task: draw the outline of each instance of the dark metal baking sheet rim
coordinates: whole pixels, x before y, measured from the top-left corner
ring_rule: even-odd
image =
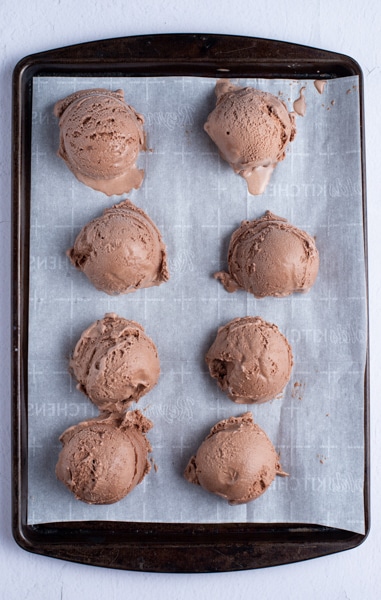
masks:
[[[33,76],[84,76],[88,75],[127,76],[168,76],[247,77],[311,79],[329,79],[355,75],[359,76],[364,241],[365,260],[367,264],[366,206],[363,94],[362,70],[353,59],[344,55],[290,43],[249,37],[212,34],[162,34],[110,39],[75,45],[27,56],[18,63],[13,72],[12,251],[12,498],[13,534],[16,541],[23,549],[35,553],[80,563],[120,569],[160,572],[216,572],[251,569],[295,562],[346,550],[359,546],[368,536],[370,524],[369,499],[369,361],[367,357],[364,379],[364,431],[365,437],[364,492],[365,529],[364,535],[338,529],[301,523],[251,524],[199,524],[136,523],[103,521],[27,524],[28,503],[27,474],[28,454],[27,433],[28,395],[27,391],[28,325],[30,184],[32,82]]]

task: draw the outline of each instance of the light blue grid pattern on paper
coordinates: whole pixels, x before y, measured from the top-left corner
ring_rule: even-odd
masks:
[[[214,104],[214,79],[204,78],[82,78],[36,77],[33,82],[29,367],[29,485],[28,518],[30,523],[89,519],[167,522],[297,522],[314,523],[364,532],[363,481],[364,453],[363,424],[363,388],[366,344],[366,300],[363,237],[358,80],[354,77],[329,82],[320,96],[311,81],[277,80],[239,80],[281,96],[290,108],[304,85],[307,105],[306,117],[297,117],[298,134],[261,198],[248,195],[245,182],[227,166],[202,128]],[[129,194],[130,199],[149,214],[161,231],[167,246],[171,279],[162,286],[112,298],[94,289],[83,275],[72,268],[65,255],[82,226],[120,198],[109,198],[79,183],[57,155],[59,131],[52,109],[55,102],[76,90],[94,87],[123,88],[127,102],[145,116],[149,152],[141,154],[138,165],[147,171],[143,185]],[[54,470],[60,446],[58,438],[67,426],[97,415],[97,409],[77,389],[68,372],[68,358],[83,329],[110,310],[141,323],[158,347],[162,372],[159,384],[138,405],[155,424],[149,435],[156,466],[131,495],[113,506],[89,506],[75,500],[62,484],[56,481]],[[316,237],[322,263],[317,281],[309,294],[258,300],[241,291],[229,295],[211,275],[225,267],[229,236],[242,220],[260,217],[267,208]],[[221,499],[187,483],[183,477],[185,466],[210,428],[221,419],[240,414],[251,409],[256,422],[266,431],[279,453],[288,478],[278,478],[263,496],[249,505],[231,507]],[[292,344],[295,362],[291,379],[281,398],[259,406],[237,406],[219,391],[207,372],[204,356],[219,326],[233,318],[248,314],[257,315],[277,324]]]

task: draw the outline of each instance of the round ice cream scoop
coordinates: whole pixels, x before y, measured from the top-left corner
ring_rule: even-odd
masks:
[[[216,272],[215,277],[221,281],[227,291],[233,292],[241,288],[259,298],[267,296],[285,297],[295,292],[306,292],[314,285],[319,269],[319,254],[315,244],[315,240],[307,233],[288,223],[286,219],[276,216],[268,210],[262,218],[251,221],[244,221],[231,237],[228,253],[228,272]]]
[[[104,211],[103,215],[91,221],[84,226],[78,235],[72,248],[68,250],[67,254],[72,264],[84,273],[96,288],[110,295],[130,293],[142,288],[157,286],[169,279],[167,263],[166,248],[163,242],[160,231],[144,211],[132,204],[128,199]]]
[[[160,374],[160,365],[157,349],[151,338],[146,335],[142,326],[135,322],[120,317],[113,313],[107,313],[103,319],[98,320],[88,327],[82,334],[74,349],[69,365],[70,370],[78,383],[77,388],[89,397],[100,410],[114,412],[123,412],[134,402],[136,402],[156,385]]]
[[[225,392],[230,399],[238,404],[259,404],[274,398],[280,394],[289,380],[291,373],[293,362],[292,350],[285,336],[281,333],[276,325],[269,323],[258,317],[249,316],[235,319],[218,329],[217,335],[206,356],[206,360],[210,374],[216,381],[221,390]]]
[[[217,100],[215,109],[210,113],[204,126],[205,130],[218,148],[221,156],[233,169],[237,173],[246,180],[249,193],[256,195],[263,193],[278,162],[284,160],[287,145],[294,139],[296,133],[295,118],[293,114],[288,112],[286,105],[278,98],[271,94],[249,87],[242,87],[233,85],[227,80],[222,79],[217,82],[215,90]]]
[[[63,447],[60,453],[56,467],[56,477],[67,486],[77,499],[90,504],[110,504],[119,501],[133,490],[150,470],[150,464],[146,456],[152,450],[145,434],[152,427],[152,423],[138,411],[132,411],[121,417],[113,415],[98,417],[94,419],[80,423],[68,429],[59,437]]]
[[[103,89],[92,89],[76,92],[55,104],[54,113],[59,118],[60,136],[59,155],[78,179],[89,187],[109,195],[120,195],[140,186],[144,176],[144,171],[138,169],[135,164],[140,151],[145,149],[145,134],[143,128],[144,118],[124,101],[124,93],[121,89],[114,92]]]
[[[186,479],[190,482],[199,485],[206,490],[224,498],[232,505],[247,503],[257,498],[267,490],[277,475],[287,476],[281,469],[278,456],[273,445],[263,430],[254,423],[252,414],[248,412],[239,417],[232,417],[216,424],[202,443],[195,456],[191,457],[184,474]]]

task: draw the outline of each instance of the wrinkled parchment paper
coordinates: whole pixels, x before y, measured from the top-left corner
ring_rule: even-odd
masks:
[[[107,520],[169,522],[296,522],[326,525],[364,533],[363,475],[364,471],[364,375],[366,344],[366,312],[358,77],[329,80],[321,95],[312,81],[280,80],[233,80],[281,95],[290,110],[305,86],[306,115],[296,117],[298,133],[262,196],[249,196],[244,181],[227,166],[202,127],[214,104],[214,79],[193,77],[87,78],[34,77],[33,85],[32,170],[30,252],[29,411],[29,523],[75,520]],[[148,213],[160,229],[167,246],[171,278],[168,284],[113,298],[94,289],[83,274],[72,268],[65,254],[83,225],[123,197],[108,197],[79,183],[57,155],[59,132],[52,105],[73,91],[92,87],[123,88],[127,102],[145,117],[149,151],[140,155],[138,165],[146,171],[145,183],[127,196]],[[55,477],[55,466],[60,448],[59,435],[69,426],[98,414],[97,409],[78,391],[68,371],[68,358],[83,329],[109,311],[140,322],[158,347],[162,372],[159,384],[136,405],[155,423],[149,435],[157,470],[152,470],[130,496],[111,506],[89,506],[76,500]],[[243,219],[259,218],[268,209],[315,236],[322,260],[316,286],[307,294],[257,300],[244,292],[228,294],[212,273],[225,268],[229,237]],[[266,431],[278,451],[288,478],[278,477],[266,494],[248,505],[234,506],[185,481],[182,474],[190,457],[216,421],[251,410],[256,422]],[[281,398],[258,406],[237,406],[220,391],[207,372],[204,356],[219,327],[233,318],[250,314],[276,323],[293,347],[294,365],[291,379]]]

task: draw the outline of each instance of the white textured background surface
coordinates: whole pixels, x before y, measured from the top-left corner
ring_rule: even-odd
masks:
[[[380,273],[381,243],[377,228],[381,218],[379,152],[378,141],[381,136],[379,115],[381,44],[381,5],[378,0],[363,1],[311,0],[308,4],[299,0],[278,1],[278,14],[266,4],[237,0],[233,9],[229,1],[142,0],[134,6],[120,0],[98,3],[93,0],[40,0],[36,2],[3,0],[0,6],[0,107],[0,251],[3,259],[0,265],[0,334],[1,346],[0,377],[3,405],[0,439],[0,560],[1,566],[0,599],[51,600],[121,598],[157,599],[219,598],[251,598],[259,593],[261,598],[350,600],[379,598],[381,587],[381,526],[377,503],[381,493],[381,473],[377,459],[381,452],[380,428],[381,414],[380,397],[381,377],[378,363],[381,357],[381,329],[378,304],[381,299]],[[192,575],[132,573],[77,565],[26,553],[14,543],[11,532],[10,461],[10,368],[9,353],[10,215],[11,125],[11,76],[15,63],[25,55],[70,44],[112,37],[165,32],[205,32],[247,35],[300,43],[346,54],[356,59],[363,69],[365,82],[365,100],[369,241],[371,350],[371,411],[372,499],[371,532],[364,544],[356,549],[335,555],[292,565],[245,572]]]

